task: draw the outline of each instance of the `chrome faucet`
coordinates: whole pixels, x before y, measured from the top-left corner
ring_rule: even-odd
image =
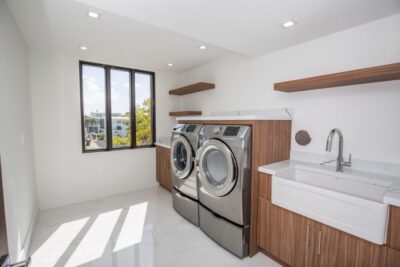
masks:
[[[344,161],[343,158],[343,135],[341,130],[337,128],[333,129],[332,129],[327,139],[326,147],[326,151],[331,151],[333,138],[335,133],[337,133],[339,138],[339,145],[337,161],[336,171],[339,172],[343,172],[343,166],[351,166],[351,153],[349,156],[349,161]]]

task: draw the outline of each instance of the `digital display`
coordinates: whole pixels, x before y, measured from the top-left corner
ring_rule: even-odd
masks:
[[[196,128],[196,125],[188,125],[186,129],[186,132],[194,132]]]
[[[238,134],[240,127],[235,127],[229,126],[228,128],[227,126],[224,132],[224,136],[236,136]]]

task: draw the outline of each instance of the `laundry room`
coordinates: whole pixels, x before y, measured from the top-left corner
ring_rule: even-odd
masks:
[[[158,1],[154,0],[0,0],[0,72],[2,85],[0,93],[0,267],[102,266],[107,267],[215,266],[372,267],[400,267],[400,0],[205,1],[187,0]]]

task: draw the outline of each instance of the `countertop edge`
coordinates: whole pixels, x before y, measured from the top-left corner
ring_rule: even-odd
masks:
[[[293,120],[293,118],[292,117],[282,116],[276,116],[256,115],[251,115],[245,116],[247,115],[244,115],[240,116],[187,116],[177,117],[176,120],[179,121],[200,121],[221,120]]]
[[[269,164],[258,167],[258,171],[263,173],[272,175],[272,176],[276,175],[277,172],[280,172],[293,167],[298,164],[311,165],[313,165],[313,163],[291,160],[284,160],[286,161],[282,161],[275,163]],[[400,207],[400,181],[391,185],[385,193],[382,199],[382,203],[385,204]],[[391,191],[394,190],[398,190],[398,193],[396,192]]]
[[[172,145],[163,143],[157,142],[156,141],[155,145],[158,146],[166,148],[171,149],[171,146]]]

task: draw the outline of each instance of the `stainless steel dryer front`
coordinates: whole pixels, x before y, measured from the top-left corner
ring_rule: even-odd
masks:
[[[195,225],[199,225],[198,216],[198,192],[196,174],[194,163],[195,164],[196,151],[199,145],[199,132],[202,126],[194,124],[186,125],[188,124],[179,124],[174,127],[172,132],[171,155],[171,165],[173,189],[173,208],[184,217]]]
[[[250,220],[250,190],[251,168],[251,126],[227,125],[205,125],[200,132],[200,142],[201,146],[197,152],[196,158],[199,192],[199,212],[200,228],[213,239],[218,243],[236,255],[242,258],[248,255],[249,228]]]

